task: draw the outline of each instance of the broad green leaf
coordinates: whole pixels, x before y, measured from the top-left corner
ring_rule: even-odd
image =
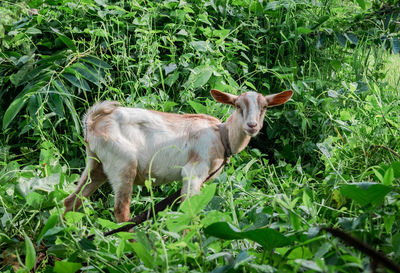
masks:
[[[40,194],[36,192],[31,192],[25,196],[26,202],[27,204],[35,209],[39,209],[41,205],[45,199],[45,196]]]
[[[70,211],[65,214],[65,219],[67,222],[68,223],[75,224],[80,222],[84,216],[85,214],[83,213]]]
[[[195,89],[201,87],[207,83],[211,76],[213,71],[211,67],[206,65],[202,65],[197,67],[192,70],[188,80],[185,84],[186,85]]]
[[[353,44],[356,45],[358,42],[358,38],[352,33],[345,33],[344,35],[348,41],[349,41]]]
[[[227,240],[244,239],[249,239],[254,241],[262,245],[264,249],[271,250],[275,248],[289,245],[293,241],[274,229],[266,228],[260,228],[242,232],[235,227],[228,223],[224,222],[218,222],[212,224],[204,229],[204,232],[208,235]]]
[[[28,99],[24,96],[25,97],[21,97],[14,100],[7,109],[3,117],[3,130],[7,129],[7,128],[11,122],[19,112],[25,104],[27,100]]]
[[[107,63],[101,60],[96,57],[92,56],[86,56],[84,57],[83,57],[79,60],[82,60],[92,64],[100,68],[107,69],[111,69],[112,67]]]
[[[73,64],[70,68],[74,69],[76,72],[84,78],[93,83],[97,85],[97,86],[101,86],[99,77],[98,76],[98,71],[93,71],[89,70],[89,68],[80,63]],[[94,70],[93,67],[92,69]]]
[[[297,30],[298,33],[301,34],[308,34],[312,32],[312,30],[306,27],[298,27]]]
[[[37,34],[42,34],[42,33],[39,29],[32,27],[30,28],[28,28],[25,33],[28,34],[34,35]]]
[[[359,5],[362,9],[365,9],[366,7],[365,0],[356,0]]]
[[[192,218],[192,215],[184,214],[180,213],[178,214],[177,212],[177,216],[171,215],[166,219],[166,224],[169,231],[174,232],[178,232],[188,227]]]
[[[149,268],[153,268],[153,265],[154,261],[153,257],[149,252],[141,243],[138,242],[130,244],[139,258],[145,265],[145,266]]]
[[[64,109],[63,102],[61,97],[56,90],[52,89],[50,89],[49,92],[49,98],[48,103],[52,111],[56,113],[58,116],[63,117],[64,117]]]
[[[383,179],[383,184],[387,186],[390,186],[392,184],[394,177],[394,171],[392,167],[389,167],[386,171],[384,176]]]
[[[206,114],[207,112],[207,107],[197,102],[193,101],[188,101],[189,105],[194,109],[196,113],[201,114],[199,113]]]
[[[82,238],[79,242],[79,246],[84,250],[89,251],[96,250],[96,246],[94,245],[93,241],[90,240],[86,238]]]
[[[63,77],[67,80],[73,85],[79,88],[87,91],[91,91],[89,86],[85,79],[81,79],[83,78],[78,79],[75,75],[68,73],[63,73],[62,76]]]
[[[61,34],[57,34],[60,40],[70,49],[75,52],[76,50],[75,44],[74,43],[71,39],[66,36]]]
[[[194,41],[190,42],[190,45],[196,50],[202,52],[206,52],[210,49],[211,49],[209,45],[206,41]]]
[[[82,265],[83,264],[79,263],[64,261],[57,261],[56,259],[54,269],[52,270],[56,273],[70,273],[77,272],[81,267],[82,269]]]
[[[346,111],[347,110],[342,110],[340,113],[340,119],[343,121],[347,121],[351,119],[351,115],[350,112]]]
[[[346,39],[342,34],[338,33],[336,33],[336,37],[341,45],[343,46],[341,47],[345,47],[346,45]]]
[[[25,265],[29,272],[35,266],[36,258],[36,252],[32,242],[31,241],[29,237],[25,234],[24,233],[25,240],[26,254],[25,261]]]
[[[363,206],[370,204],[380,204],[383,200],[386,195],[391,191],[391,188],[385,185],[376,183],[368,182],[362,182],[358,183],[346,184],[340,186],[340,190],[343,195],[355,201]]]
[[[44,0],[30,0],[28,4],[30,8],[37,8],[42,5],[43,1]]]
[[[111,229],[115,229],[119,227],[120,226],[116,223],[106,219],[99,218],[95,221],[98,223],[104,228]]]
[[[204,209],[211,200],[215,194],[216,188],[216,184],[214,183],[210,184],[203,187],[200,194],[199,195],[195,195],[189,198],[188,198],[181,204],[180,209],[186,214],[192,216],[194,216]]]
[[[49,230],[53,228],[58,222],[59,218],[59,214],[58,213],[55,213],[51,214],[46,223],[42,229],[38,237],[37,242],[39,244],[41,240]]]

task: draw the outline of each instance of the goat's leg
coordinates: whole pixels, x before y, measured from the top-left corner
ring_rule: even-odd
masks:
[[[182,173],[183,183],[181,192],[183,200],[192,196],[200,193],[200,189],[202,185],[208,174],[209,168],[207,162],[190,162],[182,168]]]
[[[110,179],[115,195],[114,214],[116,218],[117,222],[125,222],[130,220],[130,206],[132,191],[133,184],[137,173],[137,161],[133,160],[122,168],[117,168],[113,171],[113,175]]]
[[[88,157],[87,161],[87,165],[78,182],[78,185],[75,191],[71,194],[64,200],[64,204],[65,208],[64,214],[70,211],[75,211],[81,206],[82,202],[81,196],[84,197],[88,197],[95,191],[103,184],[104,184],[107,179],[107,177],[103,170],[103,167],[101,163],[97,162],[94,158]],[[88,177],[89,179],[89,183],[87,183]]]

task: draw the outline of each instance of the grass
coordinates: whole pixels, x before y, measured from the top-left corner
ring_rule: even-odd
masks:
[[[340,228],[365,242],[398,263],[400,258],[399,193],[400,172],[399,107],[398,2],[392,1],[385,5],[372,1],[304,1],[190,1],[185,4],[172,1],[89,0],[81,1],[53,0],[49,1],[3,1],[0,5],[0,114],[3,130],[0,135],[0,271],[5,272],[90,272],[348,272],[373,271],[369,257],[317,228],[325,225]],[[79,120],[88,107],[99,100],[115,99],[125,105],[178,113],[206,113],[225,120],[232,109],[212,101],[208,92],[212,88],[234,93],[256,90],[265,94],[293,88],[293,100],[281,107],[269,110],[261,133],[245,151],[232,157],[222,174],[203,189],[201,195],[161,212],[156,220],[143,223],[133,232],[104,237],[101,233],[117,227],[113,214],[113,195],[109,185],[105,186],[84,203],[82,210],[67,215],[65,221],[61,217],[63,210],[62,201],[72,191],[84,165],[84,143]],[[134,216],[180,187],[178,182],[152,189],[134,185],[132,207]],[[91,234],[96,234],[94,241],[85,239]]]

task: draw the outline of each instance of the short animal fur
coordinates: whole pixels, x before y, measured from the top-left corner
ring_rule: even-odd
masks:
[[[219,128],[221,121],[211,116],[199,114],[175,114],[143,109],[121,107],[118,102],[105,101],[96,104],[90,108],[84,118],[85,140],[87,144],[87,165],[79,180],[78,185],[74,193],[67,197],[64,202],[66,212],[78,209],[82,203],[81,197],[88,197],[108,179],[115,194],[114,214],[118,222],[128,221],[130,217],[130,203],[133,184],[142,185],[149,176],[156,179],[154,185],[158,185],[175,181],[182,180],[183,184],[181,193],[184,198],[199,193],[202,182],[223,163],[225,151]],[[237,96],[212,89],[211,94],[218,102],[231,105],[236,108],[225,123],[228,137],[228,144],[233,154],[241,151],[248,145],[250,138],[256,135],[262,127],[265,114],[267,108],[285,103],[294,94],[291,90],[266,96],[253,92],[247,92]],[[214,175],[211,179],[219,174],[220,170]]]

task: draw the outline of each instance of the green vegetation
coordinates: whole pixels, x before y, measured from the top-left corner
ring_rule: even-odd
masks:
[[[369,257],[317,228],[326,225],[343,229],[400,263],[400,257],[400,99],[400,23],[400,6],[398,0],[382,1],[291,0],[271,1],[236,0],[189,1],[95,0],[18,0],[0,2],[0,114],[2,130],[0,140],[0,271],[5,272],[73,272],[79,270],[86,272],[356,272],[372,269]],[[113,215],[113,194],[107,185],[85,202],[82,211],[70,213],[62,220],[63,200],[72,190],[85,164],[85,145],[81,131],[80,119],[90,105],[100,100],[113,99],[125,105],[179,113],[199,112],[209,114],[225,120],[231,109],[212,100],[209,94],[211,88],[234,93],[256,90],[265,94],[291,89],[295,92],[292,100],[283,106],[269,110],[261,133],[245,151],[233,157],[220,176],[203,188],[201,195],[184,204],[164,211],[153,221],[149,221],[136,228],[134,233],[120,233],[105,238],[101,233],[118,226]],[[157,188],[134,187],[132,210],[136,215],[180,187],[177,182]],[[84,239],[94,233],[95,240]]]

